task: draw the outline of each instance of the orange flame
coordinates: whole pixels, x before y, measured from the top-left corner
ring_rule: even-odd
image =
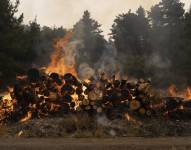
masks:
[[[140,125],[144,124],[140,121],[135,119],[133,116],[129,115],[128,111],[126,114],[125,112],[125,116],[128,121],[136,123],[139,125]]]
[[[71,32],[67,32],[65,36],[63,38],[56,40],[55,44],[54,45],[54,49],[55,49],[50,58],[51,58],[51,63],[49,65],[46,70],[46,73],[52,73],[54,72],[60,74],[71,73],[76,76],[77,75],[74,64],[68,65],[66,65],[65,60],[63,55],[64,55],[63,49],[64,50],[68,50],[68,45],[70,40],[72,36],[72,33]]]
[[[168,89],[168,95],[174,97],[181,97],[185,99],[190,100],[191,98],[191,87],[187,87],[187,88],[181,91],[178,91],[175,85],[171,85]]]
[[[32,117],[32,111],[28,111],[25,117],[20,120],[20,123],[23,123],[29,121]]]

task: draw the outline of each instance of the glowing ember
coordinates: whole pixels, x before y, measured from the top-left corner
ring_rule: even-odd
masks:
[[[75,76],[77,76],[77,74],[75,68],[75,62],[72,57],[71,57],[67,59],[72,59],[69,61],[73,63],[71,63],[66,65],[65,55],[70,55],[66,53],[70,51],[70,48],[75,48],[73,47],[69,47],[69,42],[72,36],[72,34],[73,33],[69,32],[62,38],[57,40],[56,41],[54,45],[54,49],[55,49],[50,58],[51,58],[51,62],[49,66],[47,67],[46,72],[47,73],[52,73],[54,72],[60,74],[71,73]]]
[[[178,91],[175,85],[171,85],[168,90],[169,97],[170,96],[175,97],[179,97],[183,98],[187,100],[190,100],[191,98],[191,87],[187,87],[186,89],[182,91]]]

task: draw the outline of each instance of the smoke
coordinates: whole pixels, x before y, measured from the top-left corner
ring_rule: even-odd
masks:
[[[104,115],[100,116],[97,117],[97,122],[98,124],[106,127],[111,125],[111,121]]]
[[[96,70],[99,74],[103,72],[107,73],[108,74],[113,74],[117,72],[118,72],[118,66],[121,66],[117,63],[119,62],[116,60],[117,55],[117,51],[114,46],[110,43],[107,43],[105,47],[106,47],[106,48],[103,53],[99,60],[98,61],[95,65],[96,66],[94,66]]]
[[[148,57],[150,58],[145,59],[146,61],[145,63],[147,71],[148,71],[148,75],[151,76],[151,77],[153,84],[161,88],[168,86],[169,86],[168,80],[169,82],[171,77],[172,79],[172,76],[169,70],[170,70],[171,65],[171,61],[167,58],[169,57],[163,58],[162,58],[161,54],[157,53],[158,52],[154,52]]]
[[[63,46],[63,53],[62,57],[64,58],[65,64],[66,65],[69,67],[74,67],[76,63],[75,59],[78,54],[76,49],[76,45],[80,42],[78,41],[73,41],[69,43],[65,49]]]
[[[42,25],[51,26],[57,25],[58,26],[63,26],[67,28],[71,28],[75,22],[77,22],[83,13],[83,11],[88,9],[96,20],[97,20],[102,24],[103,24],[102,28],[106,37],[108,37],[108,33],[110,32],[110,28],[116,15],[119,14],[127,12],[130,9],[135,10],[141,5],[148,10],[151,6],[157,2],[159,1],[157,0],[138,0],[134,1],[130,0],[110,0],[108,1],[98,0],[55,0],[20,0],[21,4],[19,10],[20,12],[24,12],[25,17],[24,19],[25,23],[27,23],[35,18],[35,16],[38,16],[39,23]],[[45,11],[45,4],[47,9]],[[14,1],[16,0],[11,0]]]
[[[156,52],[157,53],[152,53],[149,59],[147,59],[146,64],[146,65],[151,67],[151,66],[155,68],[162,69],[166,69],[170,67],[171,65],[171,64],[170,60],[166,58],[167,59],[163,60],[160,54]]]
[[[78,71],[80,79],[89,79],[95,75],[95,70],[92,68],[86,63],[83,63],[79,65]]]
[[[120,65],[116,58],[117,56],[117,52],[114,46],[110,43],[106,43],[105,48],[102,55],[93,66],[94,67],[90,67],[91,62],[88,62],[80,64],[78,68],[79,77],[83,79],[91,79],[89,78],[94,77],[96,80],[97,76],[95,75],[100,75],[102,73],[106,73],[108,75],[117,75],[121,70]]]

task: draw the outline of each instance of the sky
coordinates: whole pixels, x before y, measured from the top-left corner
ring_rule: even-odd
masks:
[[[118,14],[122,13],[126,13],[130,8],[133,12],[134,11],[141,5],[142,6],[147,10],[149,10],[152,5],[156,4],[159,0],[20,0],[19,13],[24,13],[24,22],[27,23],[31,20],[34,20],[35,16],[37,16],[37,20],[43,27],[43,25],[50,26],[62,26],[65,28],[72,28],[75,23],[82,17],[84,10],[89,10],[91,14],[91,16],[95,19],[102,25],[101,29],[105,32],[102,33],[106,36],[110,31],[113,21]],[[186,11],[191,5],[191,0],[180,0],[186,4],[185,7]]]

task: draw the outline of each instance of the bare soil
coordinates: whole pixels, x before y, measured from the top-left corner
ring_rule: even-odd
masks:
[[[21,139],[23,138],[6,138],[0,139],[0,150],[85,150],[118,150],[190,150],[191,148],[191,137],[171,137],[167,138],[124,138],[102,139],[87,139],[59,138],[50,138],[44,139],[39,138],[32,139],[34,138]]]

